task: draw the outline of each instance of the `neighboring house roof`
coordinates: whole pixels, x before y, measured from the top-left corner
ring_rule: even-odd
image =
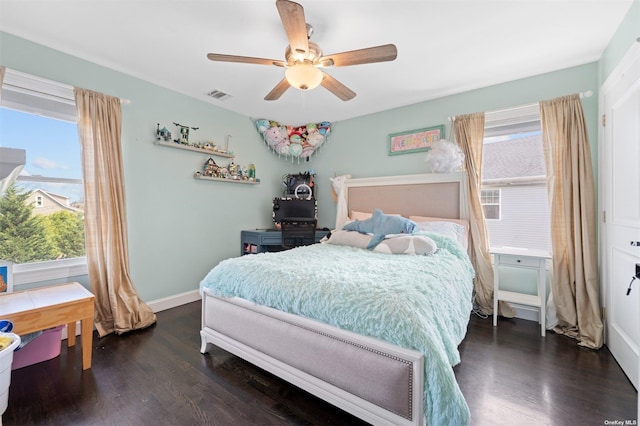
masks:
[[[66,210],[72,212],[81,212],[83,211],[70,205],[69,198],[62,195],[57,194],[45,191],[41,189],[34,189],[28,199],[27,198],[28,202],[34,203],[38,195],[42,195],[42,196],[47,198],[55,207],[54,209],[48,209],[46,213],[52,213],[56,211]],[[38,211],[33,211],[36,213]]]
[[[542,177],[546,176],[546,168],[544,160],[541,135],[534,135],[520,138],[483,144],[483,150],[482,181],[511,181],[516,180],[522,182],[534,180],[538,181]]]

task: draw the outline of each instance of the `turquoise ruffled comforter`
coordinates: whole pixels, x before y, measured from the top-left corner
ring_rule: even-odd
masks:
[[[425,355],[425,383],[424,398],[426,419],[429,425],[467,425],[470,420],[469,409],[456,381],[452,367],[460,362],[458,347],[465,335],[472,307],[473,269],[466,253],[458,243],[437,234],[427,233],[438,245],[437,253],[428,256],[383,254],[352,247],[318,244],[278,253],[267,253],[244,256],[223,261],[211,270],[200,284],[200,289],[208,288],[215,294],[227,297],[235,296],[291,313],[316,319],[340,328],[384,340],[396,345],[417,350]]]

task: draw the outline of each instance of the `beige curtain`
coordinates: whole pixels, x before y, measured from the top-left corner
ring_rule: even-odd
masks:
[[[119,99],[76,87],[74,91],[78,117],[78,127],[81,141],[85,199],[85,225],[87,260],[91,285],[96,298],[95,324],[100,337],[113,332],[118,334],[152,325],[156,320],[156,316],[146,304],[140,300],[129,275],[127,228],[121,146],[121,108]]]
[[[580,345],[595,349],[603,345],[603,326],[601,317],[597,276],[596,205],[590,147],[581,102],[578,94],[540,102],[541,119],[551,215],[551,235],[553,256],[552,265],[552,288],[559,324],[554,330],[578,340]]]
[[[465,155],[465,166],[468,183],[468,189],[470,224],[470,235],[469,254],[476,273],[474,282],[475,294],[475,302],[482,313],[489,315],[493,313],[493,290],[494,276],[489,249],[488,234],[486,228],[484,213],[480,200],[481,184],[481,172],[485,117],[484,113],[455,116],[453,127],[456,141]],[[514,312],[507,304],[501,303],[499,307],[502,315],[512,317]]]

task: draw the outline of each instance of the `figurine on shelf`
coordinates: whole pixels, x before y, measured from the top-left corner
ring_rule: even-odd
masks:
[[[241,166],[240,169],[240,174],[241,180],[246,181],[248,181],[248,168],[245,166]]]
[[[203,174],[204,176],[215,177],[220,177],[220,167],[215,163],[214,159],[210,157],[205,163],[204,166]]]
[[[188,141],[190,129],[194,130],[198,130],[200,128],[196,127],[193,127],[189,128],[189,126],[185,126],[175,122],[173,124],[179,127],[180,129],[180,134],[181,136],[179,140],[175,140],[176,143],[185,144],[185,145],[189,145],[189,141]]]
[[[206,142],[205,144],[204,142],[203,149],[204,149],[212,151],[217,151],[217,148],[215,144],[210,142]]]
[[[171,132],[165,127],[164,126],[161,130],[159,127],[160,123],[157,123],[156,138],[157,140],[170,141],[171,139]]]
[[[236,165],[234,161],[231,161],[227,167],[227,169],[229,173],[231,179],[237,180],[240,178],[239,173],[239,169],[238,165]]]

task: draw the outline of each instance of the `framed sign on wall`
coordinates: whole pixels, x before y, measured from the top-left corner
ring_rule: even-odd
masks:
[[[418,152],[427,151],[429,150],[432,143],[444,138],[444,125],[439,125],[431,127],[408,131],[390,134],[388,138],[389,140],[389,155],[394,155]]]

